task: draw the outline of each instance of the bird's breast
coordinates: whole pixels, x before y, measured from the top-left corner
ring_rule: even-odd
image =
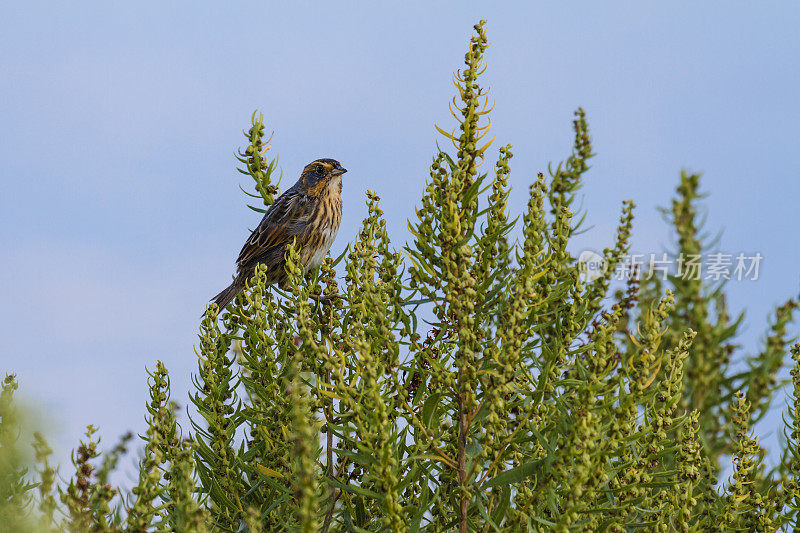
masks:
[[[338,232],[338,227],[332,227],[328,226],[322,228],[319,233],[319,246],[312,250],[309,260],[306,266],[306,271],[319,267],[326,257],[335,238]]]
[[[303,248],[306,252],[304,260],[306,271],[316,268],[323,262],[338,233],[341,221],[342,206],[341,197],[337,191],[323,195],[319,198],[315,215],[309,224],[309,233],[306,244]]]

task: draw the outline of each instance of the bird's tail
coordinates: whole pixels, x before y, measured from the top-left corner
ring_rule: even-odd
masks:
[[[229,286],[223,290],[213,298],[213,302],[217,304],[220,313],[241,291],[245,285],[245,278],[240,273]]]

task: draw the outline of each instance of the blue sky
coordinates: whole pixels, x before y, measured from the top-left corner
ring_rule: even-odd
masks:
[[[260,2],[207,6],[189,2],[68,5],[27,2],[0,6],[0,122],[3,131],[0,146],[0,274],[7,303],[0,311],[0,330],[7,341],[0,352],[1,370],[18,372],[24,394],[54,424],[49,436],[64,458],[87,424],[97,424],[107,444],[127,429],[141,430],[146,391],[144,367],[161,358],[171,371],[175,399],[186,405],[199,317],[207,300],[229,282],[239,248],[259,217],[245,207],[233,156],[254,108],[263,112],[289,186],[305,163],[318,157],[335,157],[351,171],[345,176],[343,222],[334,253],[351,241],[364,214],[364,190],[374,188],[382,197],[392,239],[398,248],[406,238],[405,220],[421,193],[437,137],[432,124],[451,125],[446,101],[452,96],[451,73],[460,67],[472,24],[485,17],[490,40],[485,81],[496,104],[493,116],[496,145],[514,144],[512,211],[521,212],[528,185],[536,173],[569,154],[573,109],[585,107],[597,154],[582,193],[591,229],[577,245],[599,249],[611,242],[622,199],[637,201],[634,249],[657,253],[672,247],[668,230],[655,208],[668,204],[682,168],[703,171],[709,231],[724,230],[719,250],[763,254],[760,280],[730,284],[732,310],[748,309],[747,327],[739,341],[750,351],[757,349],[771,308],[798,293],[800,166],[798,147],[800,59],[799,7],[790,3],[672,3],[656,7],[630,3],[508,2],[490,7],[469,3],[297,3],[275,7]],[[779,421],[779,409],[764,423],[766,433]]]

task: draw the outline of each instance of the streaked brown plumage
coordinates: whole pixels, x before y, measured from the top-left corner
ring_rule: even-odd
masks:
[[[258,264],[266,264],[269,283],[277,283],[284,288],[287,278],[285,267],[285,253],[287,245],[296,239],[300,250],[301,259],[306,271],[318,267],[327,254],[340,226],[342,210],[341,192],[342,186],[341,175],[347,172],[338,161],[326,158],[313,161],[305,167],[297,183],[283,193],[268,209],[260,223],[243,246],[237,260],[237,275],[232,284],[212,299],[222,311],[245,286],[246,281],[252,276]]]

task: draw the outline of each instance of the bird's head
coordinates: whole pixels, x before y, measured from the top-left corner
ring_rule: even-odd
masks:
[[[300,178],[299,183],[306,193],[312,196],[318,196],[322,194],[330,187],[335,187],[338,193],[341,189],[341,175],[348,171],[335,159],[323,158],[314,161],[305,166]]]

